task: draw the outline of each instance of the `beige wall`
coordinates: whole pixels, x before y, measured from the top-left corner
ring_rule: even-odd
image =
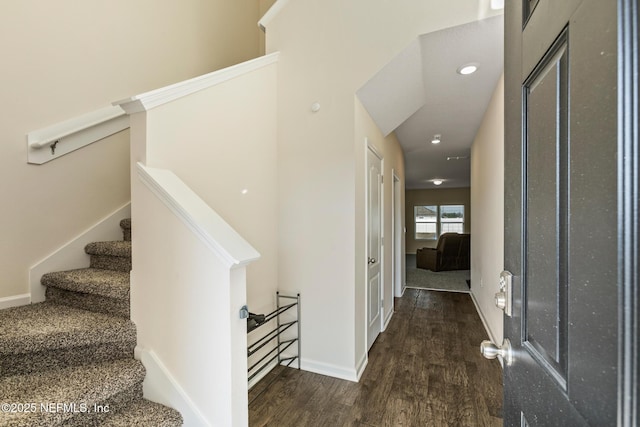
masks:
[[[3,58],[0,74],[0,98],[3,102],[0,124],[1,155],[0,212],[0,298],[28,293],[28,268],[129,200],[128,131],[41,166],[26,164],[26,133],[109,105],[113,101],[251,58],[258,55],[258,4],[253,1],[194,0],[174,1],[140,0],[86,1],[62,0],[47,2],[32,0],[5,0],[0,7],[0,48]]]
[[[503,77],[498,83],[472,146],[471,155],[471,202],[473,206],[472,216],[471,263],[471,289],[484,321],[495,343],[501,343],[503,335],[503,312],[495,307],[494,294],[498,291],[499,275],[503,268],[504,246],[504,88]]]
[[[366,353],[362,347],[361,338],[365,325],[364,318],[355,309],[364,297],[357,289],[362,274],[357,272],[366,264],[364,240],[356,232],[363,210],[364,180],[359,175],[365,152],[355,125],[354,93],[374,74],[421,34],[469,22],[488,16],[481,2],[438,0],[433,1],[409,0],[401,2],[357,0],[297,0],[287,2],[279,14],[267,23],[267,52],[280,51],[278,104],[279,238],[279,274],[281,287],[301,291],[303,316],[303,361],[338,375],[351,376]],[[318,101],[322,108],[316,113],[311,112],[310,106]]]
[[[438,240],[415,240],[414,206],[425,205],[434,205],[453,204],[464,205],[465,213],[465,219],[464,230],[467,234],[471,231],[472,213],[472,208],[470,196],[471,194],[470,188],[446,188],[442,189],[406,190],[405,212],[406,230],[406,253],[415,254],[418,248],[429,247],[435,247]]]

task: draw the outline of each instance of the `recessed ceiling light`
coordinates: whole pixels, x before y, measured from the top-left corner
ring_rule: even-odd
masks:
[[[441,141],[441,136],[440,134],[436,134],[431,141],[432,144],[439,144]]]
[[[473,73],[477,71],[478,67],[478,65],[473,63],[463,65],[457,69],[457,72],[462,75],[468,75]]]
[[[439,179],[436,179],[432,180],[433,184],[437,186],[441,185],[443,182],[443,180]]]

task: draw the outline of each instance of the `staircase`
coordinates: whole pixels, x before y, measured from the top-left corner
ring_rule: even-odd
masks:
[[[127,218],[120,223],[124,233],[124,241],[94,242],[84,248],[90,256],[90,268],[49,273],[43,276],[41,282],[47,288],[45,302],[0,311],[0,426],[22,427],[49,426],[134,426],[169,427],[182,425],[182,417],[177,411],[142,398],[142,384],[146,372],[141,363],[133,358],[136,341],[136,327],[129,319],[129,272],[131,268],[131,220]]]

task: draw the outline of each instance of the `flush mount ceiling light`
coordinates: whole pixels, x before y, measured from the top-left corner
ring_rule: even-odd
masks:
[[[434,185],[438,186],[442,184],[443,182],[443,180],[441,179],[433,179],[432,182]]]
[[[449,156],[448,155],[447,160],[460,160],[467,159],[470,157],[468,156]]]
[[[462,75],[469,75],[477,71],[479,65],[475,63],[469,63],[461,66],[457,69],[457,73],[461,74]]]
[[[441,135],[436,133],[431,141],[432,144],[439,144],[441,141]]]

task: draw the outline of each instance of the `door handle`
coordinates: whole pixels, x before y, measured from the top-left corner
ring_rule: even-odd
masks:
[[[376,259],[374,258],[369,257],[368,260],[368,264],[374,264],[376,261]]]
[[[497,346],[490,341],[486,340],[482,341],[480,347],[480,351],[483,356],[488,359],[493,359],[498,358],[503,361],[504,364],[508,366],[512,364],[513,360],[513,354],[511,345],[509,340],[505,338],[501,346]]]

